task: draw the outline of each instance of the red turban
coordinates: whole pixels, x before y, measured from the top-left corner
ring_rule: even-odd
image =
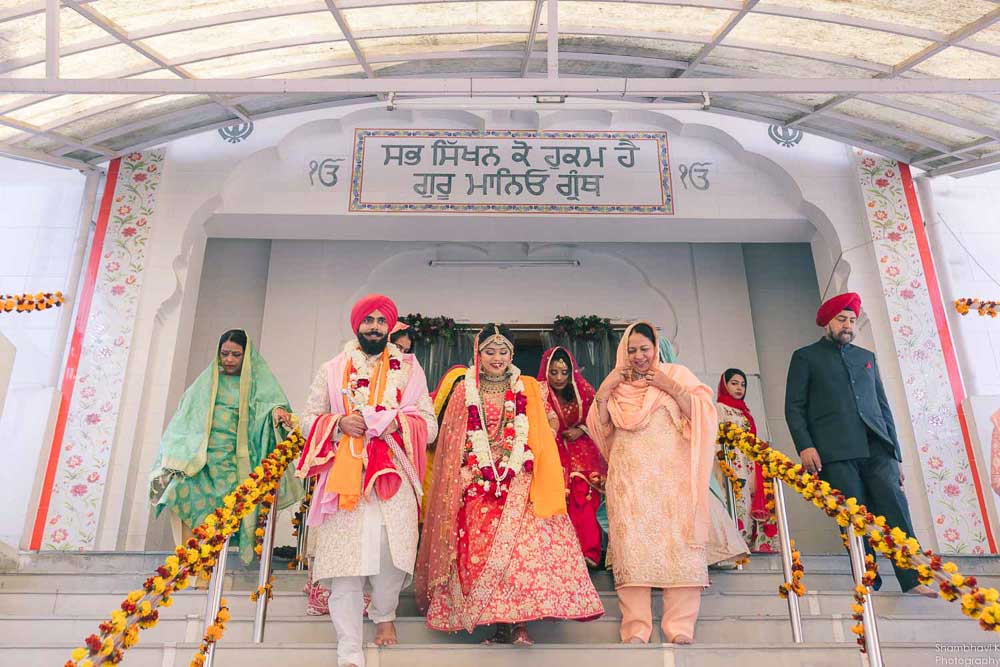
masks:
[[[377,294],[370,294],[361,298],[353,307],[351,313],[350,318],[352,329],[357,334],[360,325],[364,319],[376,310],[380,311],[385,317],[390,330],[396,325],[398,317],[397,305],[388,296]]]
[[[860,316],[861,298],[857,293],[849,292],[832,297],[821,305],[817,312],[816,319],[817,326],[826,327],[831,320],[844,310],[850,310],[854,312],[856,316]]]

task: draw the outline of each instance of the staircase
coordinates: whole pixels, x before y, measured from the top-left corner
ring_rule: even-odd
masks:
[[[560,667],[567,664],[573,667],[839,667],[864,665],[853,639],[850,606],[853,585],[846,556],[803,556],[809,593],[801,600],[805,644],[792,645],[786,603],[775,594],[782,577],[777,555],[757,555],[743,571],[711,571],[712,587],[703,595],[695,645],[682,647],[656,643],[643,646],[624,646],[618,643],[619,609],[609,573],[596,571],[592,576],[605,604],[606,617],[591,623],[547,621],[530,624],[535,647],[478,646],[490,629],[448,635],[426,629],[416,611],[412,590],[403,592],[397,623],[400,645],[388,648],[367,647],[368,667]],[[16,564],[0,569],[0,665],[62,666],[72,652],[167,555],[162,553],[21,554]],[[304,573],[289,571],[277,560],[264,644],[251,644],[253,605],[247,597],[256,586],[256,572],[231,558],[225,594],[233,617],[215,653],[217,667],[336,667],[335,636],[329,618],[305,616]],[[961,614],[958,604],[901,594],[888,562],[881,561],[885,591],[874,595],[884,660],[889,667],[960,664],[1000,664],[1000,641]],[[139,645],[126,652],[125,667],[187,667],[202,635],[206,592],[188,589],[175,595],[172,607],[161,608],[158,626],[141,633]],[[962,573],[977,576],[983,585],[1000,585],[1000,558],[953,558]],[[365,624],[369,641],[374,635],[374,626]],[[652,642],[663,641],[656,628]]]

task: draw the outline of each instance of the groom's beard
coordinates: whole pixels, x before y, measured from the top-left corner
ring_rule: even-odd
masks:
[[[357,337],[361,350],[367,355],[371,356],[381,354],[384,350],[388,342],[388,334],[377,339],[370,338],[359,333]]]

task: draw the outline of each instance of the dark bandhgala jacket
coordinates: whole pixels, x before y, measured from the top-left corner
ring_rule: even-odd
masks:
[[[825,337],[817,342],[796,350],[792,356],[787,377],[785,407],[786,420],[797,451],[815,446],[823,463],[871,456],[870,440],[891,450],[898,461],[902,460],[893,419],[873,352],[849,344],[842,347]]]

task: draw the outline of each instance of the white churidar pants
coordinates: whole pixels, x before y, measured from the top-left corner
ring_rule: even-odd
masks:
[[[330,615],[338,640],[337,652],[339,667],[351,664],[364,667],[363,636],[364,593],[366,583],[370,589],[371,597],[367,616],[375,623],[394,622],[400,593],[408,575],[393,564],[388,538],[378,503],[366,503],[363,532],[362,561],[363,576],[331,577],[329,587],[331,591],[329,602]]]

